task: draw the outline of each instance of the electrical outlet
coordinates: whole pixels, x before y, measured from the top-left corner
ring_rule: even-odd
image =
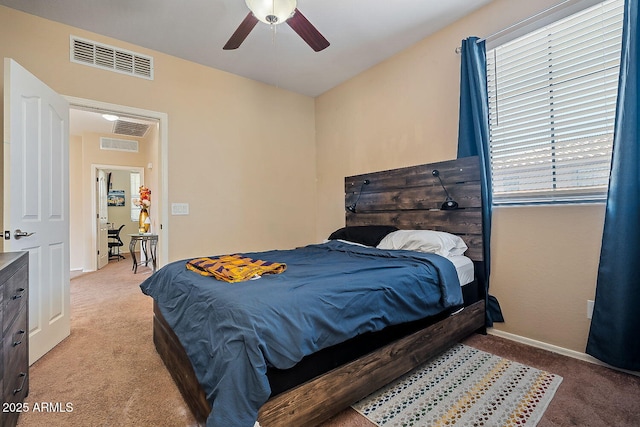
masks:
[[[592,318],[594,307],[594,301],[592,300],[588,300],[587,303],[587,318],[590,319]]]

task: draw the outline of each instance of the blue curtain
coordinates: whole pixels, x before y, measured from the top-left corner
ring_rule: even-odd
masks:
[[[482,218],[483,222],[483,270],[480,279],[485,281],[485,297],[487,304],[486,326],[492,326],[494,322],[504,322],[499,304],[496,298],[489,295],[491,217],[492,207],[492,197],[489,150],[489,123],[485,41],[478,42],[478,37],[471,37],[462,41],[461,54],[460,102],[459,115],[458,149],[457,158],[479,155],[481,171],[481,190],[483,202]]]
[[[595,303],[586,352],[591,355],[613,366],[630,370],[640,370],[640,276],[636,270],[640,256],[640,150],[638,88],[638,1],[626,0],[625,5],[622,48],[612,160],[601,253],[597,279]]]

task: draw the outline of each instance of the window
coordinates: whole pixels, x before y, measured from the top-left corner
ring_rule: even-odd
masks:
[[[141,174],[138,172],[130,172],[130,177],[131,205],[131,221],[138,222],[140,214],[140,207],[135,205],[134,200],[139,199],[139,188],[141,185]]]
[[[491,166],[494,204],[592,201],[606,198],[609,174],[617,94],[623,11],[623,0],[609,0],[530,33],[487,52],[487,76],[489,97]]]

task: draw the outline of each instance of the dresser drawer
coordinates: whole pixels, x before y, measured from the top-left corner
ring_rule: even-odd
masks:
[[[28,353],[27,310],[25,306],[18,314],[17,318],[8,329],[3,338],[2,350],[4,361],[4,371],[7,376],[13,373],[26,372],[27,367]],[[4,387],[8,387],[7,382]]]
[[[4,287],[1,283],[0,286],[0,324],[2,328],[3,331],[4,329]],[[1,334],[0,334],[1,337],[3,335]]]
[[[15,274],[10,277],[4,285],[3,300],[3,318],[2,320],[3,324],[2,331],[4,336],[8,328],[12,323],[22,306],[26,306],[27,294],[28,290],[26,286],[28,274],[28,270],[27,266],[22,266]]]
[[[28,393],[29,388],[28,343],[28,265],[29,257],[28,252],[12,252],[10,253],[0,253],[0,384],[0,400],[3,404],[3,409],[21,405]],[[15,427],[20,411],[11,412],[2,412],[0,416],[0,427]]]
[[[27,354],[27,346],[23,345],[25,341],[21,344],[14,346],[13,341],[9,339],[11,337],[5,337],[5,341],[3,346],[5,350],[9,347],[9,353],[5,353],[4,375],[3,376],[4,385],[3,392],[5,402],[21,402],[26,397],[29,390],[29,360]]]
[[[5,397],[4,402],[8,404],[19,404],[23,402],[28,393],[28,371],[25,370],[15,374],[5,374],[4,383],[5,381]],[[2,413],[2,421],[1,426],[15,426],[20,412],[14,412]]]

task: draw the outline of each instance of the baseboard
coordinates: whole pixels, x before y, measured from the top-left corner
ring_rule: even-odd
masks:
[[[614,367],[603,362],[587,354],[557,346],[547,343],[535,340],[514,334],[498,330],[494,328],[488,328],[486,333],[538,348],[562,355],[605,367],[637,376],[640,376],[640,371],[631,371]]]

